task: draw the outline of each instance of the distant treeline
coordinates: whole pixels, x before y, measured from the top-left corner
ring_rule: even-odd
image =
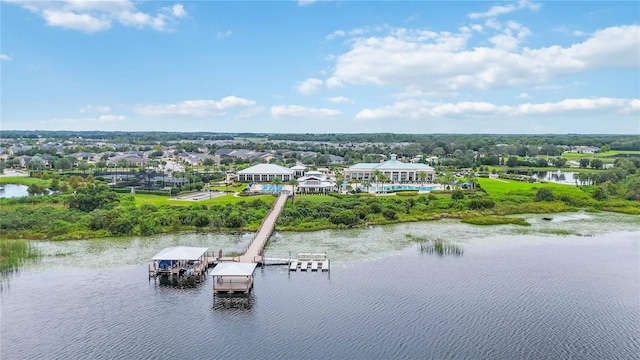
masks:
[[[590,146],[601,147],[607,144],[613,150],[640,150],[640,138],[636,135],[578,134],[540,134],[536,135],[526,134],[404,134],[384,133],[338,134],[334,133],[322,134],[231,133],[195,132],[125,132],[117,131],[113,132],[105,131],[46,131],[2,130],[0,138],[33,139],[40,137],[51,138],[69,138],[102,139],[118,143],[133,144],[188,140],[231,140],[239,138],[272,140],[309,141],[348,143],[374,142],[379,143],[410,142],[421,144],[441,143],[451,147],[460,144],[466,144],[467,148],[476,150],[483,147],[493,146],[497,144],[516,144],[532,146],[541,146],[547,144],[574,146]]]

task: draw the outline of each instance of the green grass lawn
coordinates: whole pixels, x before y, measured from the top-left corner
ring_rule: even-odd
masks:
[[[18,184],[27,185],[36,184],[40,186],[47,187],[50,185],[50,180],[43,180],[38,178],[28,177],[0,177],[0,184]]]
[[[530,183],[512,180],[500,179],[478,178],[477,180],[480,185],[489,195],[494,196],[517,195],[534,197],[539,188],[548,188],[552,189],[555,195],[567,195],[579,197],[584,197],[585,193],[578,187],[571,185],[560,184],[547,182],[539,183]]]
[[[566,152],[561,155],[568,160],[574,160],[578,161],[582,158],[586,158],[590,159],[599,158],[606,162],[609,160],[613,161],[613,158],[618,157],[621,155],[636,155],[640,156],[640,151],[623,151],[613,150],[611,151],[593,154],[588,154],[574,153]]]
[[[294,202],[301,201],[308,201],[312,203],[319,203],[334,202],[340,199],[337,198],[332,196],[322,195],[295,195],[294,200]]]
[[[275,202],[276,197],[269,195],[245,197],[236,197],[232,194],[199,201],[177,200],[170,200],[170,198],[166,196],[147,194],[142,194],[136,193],[134,195],[137,205],[148,204],[156,206],[168,205],[179,206],[190,206],[195,204],[214,205],[234,204],[242,201],[249,202],[257,199],[261,199],[266,202],[271,204],[271,203]]]

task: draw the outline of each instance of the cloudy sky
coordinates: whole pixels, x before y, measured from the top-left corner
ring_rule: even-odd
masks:
[[[611,133],[640,134],[640,14],[637,1],[487,2],[385,1],[195,1],[191,2],[106,0],[27,1],[3,0],[1,5],[1,92],[0,129],[208,131],[215,132],[385,132],[408,133]]]

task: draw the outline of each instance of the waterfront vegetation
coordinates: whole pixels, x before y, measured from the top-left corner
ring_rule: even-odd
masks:
[[[460,219],[464,222],[477,225],[517,224],[526,226],[526,221],[509,215],[532,213],[555,213],[585,209],[589,211],[611,211],[640,215],[640,201],[628,199],[640,189],[639,175],[634,175],[616,184],[577,186],[548,183],[533,183],[501,179],[477,178],[474,190],[435,191],[426,195],[411,192],[382,196],[360,193],[344,195],[332,194],[328,196],[297,195],[287,204],[276,225],[277,229],[291,231],[310,231],[323,229],[360,227],[379,224],[436,220],[446,218]],[[7,239],[44,239],[57,240],[98,238],[114,236],[147,235],[185,231],[256,231],[276,198],[271,195],[240,197],[228,194],[200,201],[172,200],[166,196],[140,193],[132,194],[117,194],[105,184],[89,177],[84,179],[63,180],[53,187],[74,189],[64,193],[0,200],[3,212],[0,222],[1,237]],[[55,180],[36,180],[49,182],[41,186],[52,186]],[[233,190],[244,188],[240,185]]]
[[[38,251],[29,241],[16,239],[0,239],[0,272],[6,271],[10,271],[17,268],[25,261],[30,259],[34,259],[38,257]]]

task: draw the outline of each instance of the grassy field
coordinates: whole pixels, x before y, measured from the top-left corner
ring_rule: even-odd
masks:
[[[190,206],[195,204],[214,205],[234,204],[243,201],[248,202],[257,199],[261,199],[270,204],[274,202],[276,198],[271,195],[244,197],[236,197],[230,194],[200,201],[176,200],[170,200],[170,198],[166,196],[145,194],[140,194],[136,193],[134,195],[137,205],[142,205],[147,204],[157,206],[167,205],[180,206]]]
[[[334,202],[340,199],[338,199],[332,196],[320,195],[295,195],[294,200],[294,202],[301,201],[308,201],[312,203],[319,203]]]
[[[50,180],[43,180],[38,178],[28,177],[0,177],[0,184],[18,184],[27,185],[36,184],[40,186],[47,187],[50,185]]]
[[[613,158],[627,155],[631,155],[640,156],[640,151],[621,151],[614,150],[606,152],[593,154],[574,153],[566,152],[561,155],[568,160],[574,160],[579,161],[579,159],[584,158],[592,159],[597,158],[601,159],[606,162],[612,162]],[[612,161],[606,161],[610,159]]]
[[[575,186],[546,182],[548,183],[528,183],[519,181],[500,179],[478,178],[477,180],[480,185],[489,195],[498,197],[518,195],[533,198],[538,190],[541,188],[551,188],[556,196],[567,195],[581,198],[585,196],[585,193],[579,188]]]

